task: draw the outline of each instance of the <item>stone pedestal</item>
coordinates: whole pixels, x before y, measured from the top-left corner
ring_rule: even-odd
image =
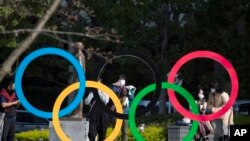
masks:
[[[184,126],[176,125],[172,125],[174,126],[170,126],[168,129],[168,141],[182,141],[184,137],[188,134],[190,127],[191,126]]]
[[[88,133],[89,125],[85,118],[83,119],[78,119],[67,118],[63,119],[60,119],[60,124],[62,128],[62,129],[67,136],[73,141],[89,141],[88,137]],[[49,126],[49,141],[61,141],[55,132],[52,121],[50,121]]]
[[[187,135],[190,130],[191,126],[174,125],[173,125],[169,127],[168,130],[168,141],[182,141],[185,136]],[[213,141],[214,139],[213,134],[209,134],[208,136],[209,140],[207,141]]]

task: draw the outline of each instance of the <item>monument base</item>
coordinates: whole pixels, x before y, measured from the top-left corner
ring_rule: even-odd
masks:
[[[70,118],[66,120],[65,119],[61,119],[60,122],[61,127],[67,137],[68,137],[73,141],[89,141],[88,136],[89,123],[88,122],[85,118],[80,120],[78,119]],[[52,121],[50,121],[49,124],[49,141],[61,141],[58,136],[55,132],[54,127]]]
[[[168,141],[182,141],[185,136],[189,133],[191,126],[174,125],[173,125],[169,127],[168,130]],[[213,134],[209,134],[208,136],[209,140],[207,141],[213,141],[214,139],[214,138]]]

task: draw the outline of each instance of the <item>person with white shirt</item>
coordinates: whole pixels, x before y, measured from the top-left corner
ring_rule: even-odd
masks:
[[[93,92],[90,92],[88,96],[84,101],[85,104],[90,106],[90,109],[88,114],[89,124],[89,131],[88,136],[90,141],[94,141],[96,140],[96,136],[98,135],[98,139],[99,141],[103,141],[106,137],[106,133],[107,131],[109,118],[107,114],[97,105],[95,100],[93,97]],[[106,106],[109,101],[109,97],[107,94],[100,90],[98,90],[98,93],[102,102],[103,102]],[[101,83],[101,79],[100,79],[97,81]]]

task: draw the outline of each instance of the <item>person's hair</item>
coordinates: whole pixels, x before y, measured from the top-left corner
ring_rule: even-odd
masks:
[[[197,90],[195,96],[194,95],[195,100],[200,100],[198,96],[198,95],[201,89],[203,92],[204,98],[202,99],[206,99],[206,93],[203,87],[199,84],[197,87]]]
[[[2,84],[3,83],[2,85],[4,89],[5,87],[5,89],[9,87],[8,86],[12,85],[13,83],[14,85],[14,81],[10,78],[5,78],[7,79],[3,80]]]
[[[126,80],[126,75],[122,74],[119,76],[119,79],[123,79]]]
[[[216,89],[217,94],[218,93],[222,93],[223,91],[223,89],[221,85],[219,84],[217,88]]]
[[[222,93],[223,92],[223,88],[221,84],[220,85],[219,81],[216,80],[211,83],[211,88],[215,88],[217,94],[218,93]]]
[[[202,85],[199,84],[197,87],[198,93],[200,90],[204,90],[204,87],[203,89]]]

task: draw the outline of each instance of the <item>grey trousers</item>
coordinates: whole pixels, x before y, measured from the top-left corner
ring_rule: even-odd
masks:
[[[213,120],[211,123],[214,129],[214,141],[219,141],[219,138],[223,137],[225,135],[229,135],[229,132],[228,127],[227,127],[224,125],[222,120],[220,119],[215,119],[217,120]]]
[[[4,120],[4,124],[2,137],[2,141],[14,141],[15,137],[15,117],[11,118],[9,118],[5,117]]]

